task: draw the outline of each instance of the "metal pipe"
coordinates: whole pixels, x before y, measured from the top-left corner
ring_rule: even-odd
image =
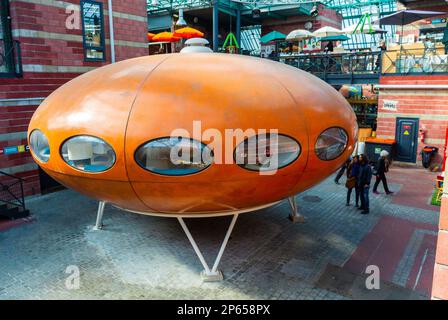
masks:
[[[216,52],[218,51],[219,41],[218,37],[219,31],[219,20],[218,22],[219,14],[219,0],[215,0],[213,4],[213,22],[212,20],[213,26],[213,51]]]
[[[112,0],[108,0],[108,7],[109,25],[110,41],[111,59],[111,63],[115,63],[115,45],[114,34],[113,19]]]
[[[241,11],[242,10],[238,9],[236,11],[236,40],[239,47],[241,48]]]
[[[99,204],[97,213],[97,217],[95,225],[93,229],[96,230],[101,230],[103,226],[102,222],[104,209],[105,207],[106,202],[104,201],[99,201]]]
[[[190,242],[193,247],[193,248],[199,259],[205,270],[205,275],[210,275],[211,271],[207,263],[190,232],[188,228],[185,223],[181,217],[178,217],[178,220],[181,226]]]
[[[238,214],[235,214],[232,219],[229,227],[227,231],[223,242],[221,246],[217,257],[211,271],[212,273],[216,273],[217,271],[218,266],[223,254],[231,234],[236,222],[237,218],[238,218]]]

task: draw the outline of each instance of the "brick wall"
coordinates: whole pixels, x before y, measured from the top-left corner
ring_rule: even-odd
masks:
[[[442,198],[442,204],[440,212],[440,216],[439,229],[436,253],[436,259],[435,263],[432,291],[432,299],[441,299],[448,300],[448,183],[444,183],[444,190]],[[446,181],[448,176],[445,171],[445,179]]]
[[[82,28],[67,29],[66,20],[74,12],[66,9],[76,9],[75,14],[79,15],[79,0],[67,0],[63,1],[49,0],[10,0],[10,9],[13,39],[20,41],[23,70],[23,78],[0,78],[0,150],[5,147],[27,144],[26,133],[29,121],[34,111],[44,98],[64,83],[85,72],[110,63],[109,26],[108,7],[107,0],[97,0],[103,3],[105,36],[105,48],[106,62],[84,62]],[[116,61],[149,54],[146,37],[147,27],[146,0],[131,0],[123,1],[113,0],[113,14]],[[27,178],[25,189],[27,195],[40,193],[38,173],[37,167],[28,152],[10,155],[0,154],[0,170]]]
[[[448,126],[448,90],[432,89],[411,90],[409,89],[383,89],[379,94],[377,136],[384,138],[395,138],[396,122],[396,117],[402,117],[419,118],[419,129],[425,130],[425,142],[421,143],[419,138],[418,148],[417,153],[418,157],[417,161],[421,161],[420,152],[425,145],[432,145],[438,147],[440,151],[434,161],[441,163],[442,159],[442,154],[445,141],[445,133]],[[428,76],[385,76],[380,79],[380,85],[448,85],[448,76]],[[389,100],[398,101],[397,107],[397,111],[388,111],[383,109],[384,100]]]

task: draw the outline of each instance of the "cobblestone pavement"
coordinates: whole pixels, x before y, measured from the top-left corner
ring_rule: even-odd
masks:
[[[127,213],[106,205],[103,231],[92,231],[98,203],[73,191],[67,190],[31,199],[27,203],[36,221],[0,233],[0,299],[276,299],[350,299],[358,297],[317,285],[318,280],[329,264],[361,274],[363,265],[378,261],[381,270],[384,256],[375,251],[375,256],[366,249],[375,235],[391,223],[382,219],[397,219],[408,223],[407,239],[400,248],[388,250],[395,240],[390,238],[376,247],[392,253],[395,263],[391,266],[385,263],[385,267],[392,268],[383,280],[428,295],[428,288],[418,282],[421,278],[430,283],[432,275],[430,256],[434,254],[431,241],[424,236],[434,236],[438,219],[438,212],[391,203],[392,198],[384,195],[371,197],[371,214],[362,216],[353,206],[345,207],[345,186],[335,184],[331,178],[296,197],[306,222],[293,224],[287,218],[289,207],[287,200],[271,208],[240,215],[219,268],[224,274],[225,280],[217,283],[203,283],[199,276],[201,265],[177,220]],[[185,220],[209,264],[213,262],[230,221],[230,217]],[[70,274],[65,272],[70,265],[80,269],[80,288],[73,290],[67,289],[66,282]],[[421,264],[421,252],[429,242],[424,260]],[[403,186],[391,183],[391,190],[398,190]]]

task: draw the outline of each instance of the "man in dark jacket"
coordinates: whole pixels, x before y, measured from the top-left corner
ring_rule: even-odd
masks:
[[[358,187],[360,191],[361,206],[358,210],[362,210],[362,214],[369,214],[369,197],[370,183],[372,176],[372,169],[369,164],[367,156],[362,154],[360,157],[360,168],[357,183],[358,181]]]
[[[380,158],[378,160],[377,164],[376,181],[373,188],[373,193],[376,194],[380,194],[377,190],[378,186],[380,182],[380,180],[383,184],[384,189],[387,195],[394,193],[389,190],[385,173],[388,172],[389,162],[387,158],[389,154],[386,150],[382,150],[380,154]]]

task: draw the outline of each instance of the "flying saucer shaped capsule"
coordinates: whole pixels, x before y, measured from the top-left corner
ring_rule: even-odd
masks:
[[[151,56],[131,59],[96,69],[72,80],[51,94],[36,111],[30,123],[28,135],[31,152],[36,162],[51,176],[64,185],[99,200],[106,201],[128,210],[151,214],[219,214],[258,207],[278,201],[301,192],[323,180],[340,167],[353,151],[357,131],[356,118],[350,106],[340,94],[330,86],[312,75],[287,65],[263,59],[235,55],[206,53],[192,53]],[[176,148],[198,156],[173,159],[172,150]],[[259,149],[270,150],[264,155]]]

